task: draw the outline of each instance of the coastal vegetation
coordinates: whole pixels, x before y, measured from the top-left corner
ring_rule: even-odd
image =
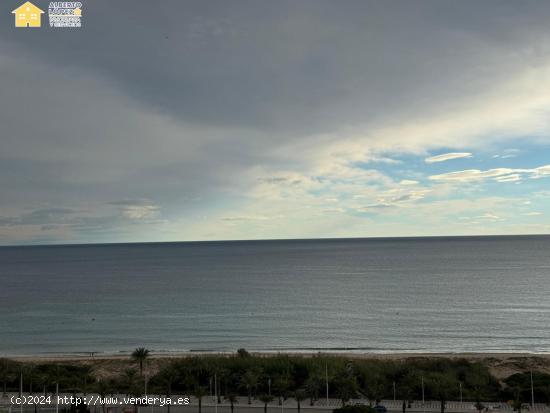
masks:
[[[141,347],[140,348],[136,348],[132,353],[132,357],[139,365],[140,375],[143,375],[143,365],[146,360],[149,356],[149,350],[145,348]]]
[[[441,412],[445,411],[447,400],[459,400],[470,401],[482,411],[482,402],[502,401],[520,405],[531,400],[531,376],[529,372],[514,374],[502,381],[494,377],[485,363],[462,359],[414,357],[401,360],[372,359],[323,355],[306,356],[276,355],[253,355],[243,350],[234,355],[205,355],[177,358],[158,359],[153,370],[144,364],[150,353],[142,348],[136,350],[129,359],[120,363],[124,368],[106,373],[99,368],[100,360],[44,362],[16,361],[0,358],[0,379],[3,393],[19,391],[22,375],[24,392],[40,394],[54,394],[57,385],[62,393],[84,393],[141,395],[145,393],[169,396],[182,394],[195,396],[200,402],[208,394],[218,395],[218,402],[228,402],[233,410],[239,396],[245,397],[249,404],[254,399],[266,405],[272,401],[279,404],[291,397],[299,410],[302,402],[312,406],[327,397],[339,399],[343,405],[356,398],[367,398],[370,406],[376,406],[381,399],[403,400],[403,411],[410,407],[413,400],[431,400],[440,402]],[[550,374],[536,371],[533,375],[533,394],[538,402],[550,403]]]

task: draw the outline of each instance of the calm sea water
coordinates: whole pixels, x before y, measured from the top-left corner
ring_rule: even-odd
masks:
[[[252,350],[299,350],[417,351],[550,352],[550,237],[466,237],[455,238],[269,241],[18,247],[0,248],[0,354],[72,353],[97,351],[111,353],[126,352],[143,345],[155,351],[232,350],[242,347]]]

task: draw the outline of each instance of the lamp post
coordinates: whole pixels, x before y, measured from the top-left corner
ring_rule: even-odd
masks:
[[[422,411],[425,413],[426,413],[426,405],[424,403],[424,376],[421,376],[422,382]]]
[[[22,397],[23,393],[23,372],[21,368],[20,377],[20,385],[19,396]],[[23,411],[23,403],[20,403],[20,412],[22,413]]]
[[[328,408],[329,402],[329,392],[328,375],[328,363],[325,363],[325,372],[326,390],[326,404]]]
[[[531,389],[531,408],[534,408],[534,392],[533,377],[533,373],[531,369],[530,373]]]
[[[214,385],[215,403],[215,413],[217,413],[218,409],[218,405],[217,390],[217,375],[215,372],[214,379]]]

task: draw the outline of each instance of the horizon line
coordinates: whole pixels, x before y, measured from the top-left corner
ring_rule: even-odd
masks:
[[[73,246],[98,246],[121,245],[158,244],[181,244],[212,243],[234,243],[257,242],[299,241],[322,241],[367,240],[400,240],[415,239],[470,238],[499,238],[522,237],[549,237],[550,233],[538,234],[527,233],[523,234],[500,234],[456,235],[396,236],[348,237],[330,237],[308,238],[269,238],[247,239],[230,239],[208,240],[189,240],[167,241],[145,241],[113,242],[94,242],[72,243],[53,243],[35,244],[31,243],[17,244],[0,244],[0,248],[29,247],[56,247],[64,246],[68,247]]]

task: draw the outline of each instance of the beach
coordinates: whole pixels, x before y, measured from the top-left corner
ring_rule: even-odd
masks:
[[[323,356],[342,358],[348,360],[384,360],[388,361],[435,360],[463,360],[480,363],[487,366],[492,375],[499,379],[504,379],[514,374],[535,371],[550,374],[550,354],[512,353],[366,353],[350,352],[312,353],[302,352],[298,353],[288,352],[283,353],[271,352],[250,352],[251,355],[263,358],[275,357],[280,355],[299,358],[307,358]],[[98,377],[111,377],[115,376],[125,369],[135,364],[130,354],[108,355],[101,354],[83,355],[67,354],[63,355],[34,355],[9,357],[9,359],[28,365],[46,363],[92,366]],[[163,367],[170,363],[182,359],[196,357],[200,358],[235,357],[235,352],[182,352],[180,353],[152,353],[148,359],[145,369],[150,376],[154,375]]]
[[[145,409],[160,412],[232,413],[243,410],[249,413],[273,413],[286,410],[298,412],[302,409],[311,413],[323,413],[347,405],[381,406],[391,412],[402,412],[405,403],[407,412],[450,412],[461,413],[479,410],[501,412],[511,412],[519,406],[534,411],[546,412],[547,408],[546,383],[550,377],[550,354],[506,353],[361,353],[354,352],[326,353],[300,353],[248,352],[242,350],[238,353],[195,353],[161,354],[151,353],[140,359],[135,355],[117,355],[97,354],[85,356],[75,354],[22,356],[11,358],[12,372],[7,376],[2,367],[8,366],[8,360],[0,359],[0,379],[8,379],[6,396],[0,399],[0,410],[17,409],[24,413],[34,411],[35,405],[18,406],[16,402],[20,390],[22,396],[43,395],[49,403],[40,407],[41,411],[54,411],[58,395],[64,399],[80,398],[74,408],[84,401],[92,411],[135,412],[137,407],[132,398],[158,397],[137,410]],[[184,404],[166,405],[167,398],[172,401],[187,400]],[[64,400],[62,407],[69,407]],[[522,388],[516,385],[523,381]]]

